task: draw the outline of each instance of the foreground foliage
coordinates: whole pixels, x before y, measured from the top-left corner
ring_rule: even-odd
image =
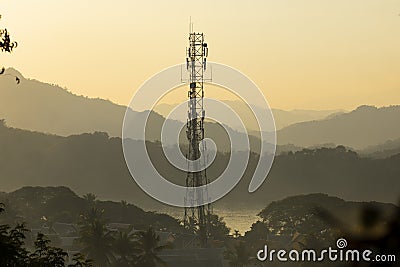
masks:
[[[69,267],[107,266],[128,267],[150,267],[159,265],[166,266],[165,262],[157,255],[161,250],[172,247],[168,244],[164,245],[160,245],[160,238],[151,226],[147,231],[134,231],[132,226],[125,231],[110,231],[107,227],[106,221],[103,217],[104,211],[99,209],[94,205],[85,213],[81,215],[81,219],[79,223],[80,229],[80,240],[82,254],[75,254],[72,258],[72,262]],[[33,249],[29,250],[26,243],[26,233],[29,232],[23,223],[18,223],[13,227],[7,224],[0,225],[0,249],[1,253],[0,262],[0,266],[5,267],[11,266],[42,267],[64,267],[68,262],[68,255],[63,249],[52,246],[50,240],[42,233],[38,234],[34,243]],[[3,204],[0,204],[0,214],[5,211]]]
[[[64,267],[67,257],[67,253],[61,249],[50,245],[50,240],[46,238],[43,234],[39,233],[34,244],[34,249],[32,253],[26,248],[25,243],[27,230],[24,224],[17,224],[16,226],[12,227],[8,225],[0,225],[0,249],[1,253],[0,262],[0,266],[5,267],[11,266],[42,267]],[[80,254],[76,254],[73,260],[74,264],[68,265],[71,267],[75,267],[82,266],[80,267],[91,266],[90,261],[80,260],[84,257]],[[0,207],[0,212],[4,212],[4,207],[2,203]]]

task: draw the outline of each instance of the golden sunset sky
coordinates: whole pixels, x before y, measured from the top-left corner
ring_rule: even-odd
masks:
[[[351,109],[363,104],[383,105],[400,104],[400,0],[274,0],[246,1],[143,1],[121,0],[108,1],[46,0],[1,0],[0,5],[0,27],[8,29],[20,46],[11,54],[0,54],[0,65],[16,68],[26,77],[60,85],[79,95],[104,98],[126,106],[134,92],[146,79],[166,67],[184,62],[187,43],[189,19],[191,15],[195,30],[204,32],[210,48],[209,60],[229,65],[238,69],[250,77],[263,91],[272,107],[286,109]]]

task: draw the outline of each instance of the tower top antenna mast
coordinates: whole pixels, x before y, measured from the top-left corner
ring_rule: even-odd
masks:
[[[189,34],[192,33],[193,33],[193,23],[190,15],[189,22]]]

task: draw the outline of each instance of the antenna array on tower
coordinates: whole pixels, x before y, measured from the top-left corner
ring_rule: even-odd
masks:
[[[186,132],[189,143],[188,159],[193,161],[198,160],[194,163],[206,166],[204,135],[204,126],[205,110],[203,105],[204,89],[204,73],[206,69],[208,52],[208,45],[204,41],[204,33],[193,33],[192,24],[190,21],[189,46],[187,52],[186,67],[189,73],[188,107],[187,130]],[[210,217],[212,212],[210,203],[206,205],[202,204],[208,199],[208,190],[188,190],[184,201],[191,207],[185,208],[184,221],[185,227],[192,229],[196,232],[199,246],[204,247],[209,246],[208,242],[210,230]],[[206,173],[206,169],[200,168],[204,170],[194,172],[188,171],[186,181],[186,186],[188,189],[203,186],[207,186],[209,182]],[[195,169],[200,169],[199,166],[195,166]]]

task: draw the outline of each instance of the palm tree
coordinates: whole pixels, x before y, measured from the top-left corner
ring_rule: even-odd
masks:
[[[121,219],[122,221],[126,221],[127,220],[127,216],[129,207],[129,203],[127,201],[123,200],[120,202],[121,210]]]
[[[166,264],[157,254],[164,249],[172,247],[169,244],[165,245],[159,245],[160,237],[156,233],[151,226],[147,231],[141,231],[136,234],[138,240],[137,241],[140,249],[140,253],[138,255],[137,267],[154,267],[158,264],[163,266],[167,266]]]
[[[93,259],[94,263],[94,266],[111,266],[112,261],[115,259],[112,251],[112,247],[114,239],[111,232],[107,230],[105,220],[103,219],[103,215],[104,211],[96,208],[92,207],[87,213],[81,216],[81,221],[79,222],[80,228],[80,243],[83,245],[82,252],[86,254],[88,258]]]
[[[86,258],[83,254],[77,253],[75,254],[74,254],[72,259],[73,263],[68,265],[68,267],[93,267],[92,260]]]
[[[227,259],[231,267],[242,267],[251,266],[251,264],[253,264],[255,260],[244,241],[239,243],[239,244],[235,246],[233,250],[230,250],[226,251],[225,255],[225,259]]]
[[[210,230],[209,228],[211,238],[215,240],[224,240],[228,237],[230,230],[231,229],[227,227],[223,217],[220,217],[216,214],[211,214],[209,215],[210,225]]]
[[[85,201],[88,208],[91,208],[95,206],[97,197],[95,194],[91,193],[88,193],[83,196],[83,197]]]
[[[189,217],[188,220],[183,222],[185,230],[190,234],[196,234],[198,230],[197,227],[197,220],[195,218],[191,217]]]
[[[127,208],[129,205],[129,203],[125,200],[121,200],[120,203],[123,208]]]
[[[132,232],[133,228],[131,225],[126,231],[119,231],[116,235],[113,246],[114,252],[118,255],[115,266],[120,267],[136,266],[135,264],[137,260],[137,255],[142,251],[138,247],[138,243],[135,238],[136,238],[136,234]]]

